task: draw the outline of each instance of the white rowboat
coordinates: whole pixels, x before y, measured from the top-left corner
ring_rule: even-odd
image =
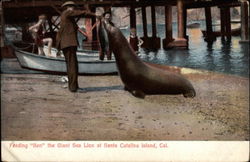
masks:
[[[65,74],[66,72],[66,66],[65,59],[62,57],[50,57],[38,55],[36,54],[15,48],[15,53],[19,62],[21,66],[21,67],[26,68],[33,70],[41,71],[56,74]],[[103,61],[99,60],[99,57],[93,55],[89,57],[84,57],[84,56],[88,56],[92,54],[86,54],[82,53],[83,56],[80,55],[79,54],[77,55],[78,59],[78,64],[79,74],[110,74],[117,73],[117,69],[115,60],[107,60]]]

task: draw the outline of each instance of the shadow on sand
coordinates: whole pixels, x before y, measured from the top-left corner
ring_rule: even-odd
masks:
[[[123,86],[119,85],[120,86],[116,85],[118,86],[114,86],[100,87],[94,87],[80,88],[78,90],[79,93],[94,92],[100,91],[115,90],[123,90],[124,89]]]

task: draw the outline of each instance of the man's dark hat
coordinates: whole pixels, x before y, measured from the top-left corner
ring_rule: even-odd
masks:
[[[107,11],[103,13],[103,17],[104,16],[107,14],[113,15],[112,14],[112,12],[111,11]]]

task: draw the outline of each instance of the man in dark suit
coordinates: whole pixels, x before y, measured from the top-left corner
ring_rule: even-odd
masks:
[[[84,15],[95,16],[97,16],[95,14],[90,12],[86,10],[77,10],[75,9],[76,5],[73,1],[66,1],[62,6],[64,10],[61,14],[61,19],[60,28],[57,34],[57,35],[56,39],[57,43],[56,45],[59,50],[61,49],[62,50],[65,57],[67,69],[68,79],[68,87],[71,92],[76,92],[79,87],[78,86],[78,63],[76,54],[77,50],[78,42],[77,36],[78,26],[73,18]]]

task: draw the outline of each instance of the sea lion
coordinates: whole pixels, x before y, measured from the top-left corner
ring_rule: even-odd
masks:
[[[146,94],[182,94],[186,97],[195,97],[196,93],[191,83],[181,75],[173,73],[168,71],[164,71],[158,68],[148,65],[142,61],[140,59],[134,52],[130,46],[126,39],[118,28],[110,24],[109,22],[102,19],[100,22],[102,26],[106,31],[108,35],[109,42],[115,57],[119,75],[121,79],[125,86],[125,90],[127,90],[137,97],[144,98]],[[99,37],[103,37],[101,34]]]

